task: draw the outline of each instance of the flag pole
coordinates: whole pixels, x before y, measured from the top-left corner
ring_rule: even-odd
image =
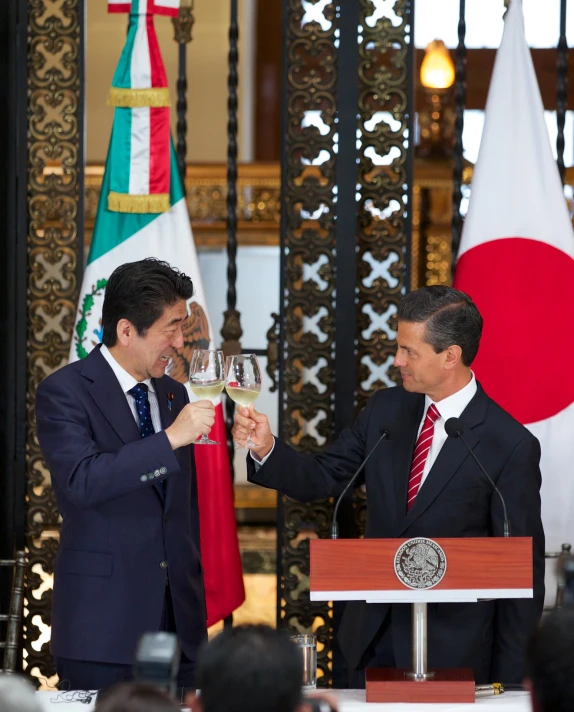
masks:
[[[564,132],[567,103],[567,83],[568,61],[568,48],[566,34],[566,0],[561,0],[560,7],[560,32],[557,50],[557,86],[556,105],[557,127],[557,138],[556,142],[558,167],[562,184],[564,184],[565,165],[564,164],[564,151],[565,145]]]
[[[465,0],[460,0],[459,9],[458,36],[458,43],[456,51],[455,64],[456,77],[455,82],[455,110],[453,164],[453,184],[451,244],[452,266],[452,271],[454,271],[462,230],[462,216],[460,210],[462,195],[463,158],[463,142],[462,138],[464,123],[464,111],[466,103],[466,70],[467,52],[465,42],[466,29],[465,14]]]
[[[227,308],[224,314],[224,322],[221,332],[223,339],[222,347],[225,357],[241,353],[240,339],[243,334],[240,323],[240,314],[236,307],[237,296],[236,291],[237,267],[236,263],[237,249],[237,112],[238,102],[237,97],[238,75],[238,0],[230,0],[229,52],[228,57],[228,121],[227,128],[228,140],[227,163],[227,255],[228,259],[227,276]],[[231,398],[226,398],[225,407],[225,416],[228,448],[232,481],[234,480],[234,470],[233,465],[234,449],[231,431],[233,424],[235,406]],[[230,627],[234,624],[232,614],[224,620],[224,627]]]
[[[176,149],[178,165],[185,192],[187,145],[187,122],[186,118],[187,110],[187,45],[192,41],[192,30],[195,20],[193,13],[194,7],[194,0],[182,0],[177,17],[172,18],[174,30],[174,39],[178,44],[178,63],[177,96],[177,125],[176,129],[177,137]]]

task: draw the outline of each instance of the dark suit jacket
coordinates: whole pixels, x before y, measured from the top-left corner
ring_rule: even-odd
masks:
[[[315,457],[302,456],[278,439],[269,460],[257,471],[248,456],[249,479],[304,502],[338,495],[385,428],[393,433],[391,440],[383,440],[366,465],[367,519],[365,537],[380,538],[501,536],[503,524],[501,501],[459,440],[447,439],[407,515],[407,486],[417,433],[424,409],[424,396],[397,387],[379,391],[369,401],[352,428],[346,429],[330,447]],[[521,683],[526,638],[541,615],[544,593],[544,538],[540,510],[540,447],[537,439],[485,394],[481,387],[460,417],[468,431],[465,437],[504,496],[514,536],[533,536],[534,562],[534,599],[502,600],[489,602],[428,605],[428,662],[430,667],[473,667],[478,682]],[[368,662],[369,646],[388,613],[392,616],[392,640],[397,667],[411,668],[410,606],[403,604],[371,604],[350,601],[347,605],[338,637],[349,665],[356,669]]]
[[[59,550],[55,560],[51,648],[55,657],[123,664],[133,663],[138,637],[145,632],[159,630],[168,577],[180,645],[191,660],[195,659],[198,645],[206,635],[205,601],[199,543],[199,522],[193,450],[190,446],[173,451],[164,431],[143,439],[116,376],[97,348],[88,357],[58,370],[39,384],[36,399],[37,431],[41,449],[49,469],[62,521]],[[164,429],[170,425],[189,399],[183,385],[166,376],[154,381]],[[169,392],[174,394],[171,411],[168,407]],[[165,480],[165,498],[161,486]]]

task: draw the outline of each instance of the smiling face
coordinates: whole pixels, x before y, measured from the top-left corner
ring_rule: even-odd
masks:
[[[461,381],[468,381],[470,377],[470,370],[461,363],[461,347],[454,345],[437,354],[432,346],[425,340],[426,334],[427,322],[413,322],[399,321],[397,336],[397,350],[393,365],[399,368],[404,388],[410,392],[427,394],[435,403],[459,390]]]
[[[144,334],[140,335],[132,323],[126,319],[120,319],[117,325],[117,344],[109,349],[111,353],[124,369],[140,382],[152,378],[159,378],[163,376],[169,360],[174,354],[175,350],[183,347],[184,341],[182,325],[187,316],[187,306],[185,300],[179,300],[174,304],[165,308],[162,314],[149,328]]]

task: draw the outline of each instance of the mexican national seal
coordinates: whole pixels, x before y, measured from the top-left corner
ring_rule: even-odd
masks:
[[[396,552],[394,563],[395,572],[400,581],[409,588],[416,589],[428,589],[437,585],[445,575],[447,562],[443,549],[433,540],[426,538],[413,538],[403,543]]]

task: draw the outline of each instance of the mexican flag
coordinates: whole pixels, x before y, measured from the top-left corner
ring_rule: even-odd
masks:
[[[543,105],[529,48],[525,38],[522,8],[519,0],[512,0],[506,16],[503,38],[496,57],[486,107],[484,131],[472,182],[472,192],[455,273],[455,286],[472,296],[484,318],[483,338],[473,369],[488,394],[525,426],[541,441],[542,511],[547,551],[559,551],[563,542],[574,543],[574,372],[568,360],[574,344],[574,234],[545,123]]]
[[[184,329],[185,345],[175,358],[175,366],[170,375],[183,383],[187,383],[191,354],[195,348],[214,348],[214,342],[181,179],[169,130],[169,113],[166,76],[153,25],[153,12],[177,14],[178,0],[135,0],[120,5],[130,14],[128,37],[112,85],[110,101],[115,107],[114,122],[91,245],[83,280],[70,356],[70,362],[84,357],[102,340],[101,313],[107,280],[115,268],[122,264],[150,257],[162,259],[192,278],[195,293],[190,305],[190,316]],[[221,399],[216,402],[216,420],[210,436],[221,445],[195,447],[195,455],[200,513],[201,547],[209,626],[231,614],[245,599],[237,535],[231,476]],[[110,11],[119,12],[119,4],[110,1]]]

